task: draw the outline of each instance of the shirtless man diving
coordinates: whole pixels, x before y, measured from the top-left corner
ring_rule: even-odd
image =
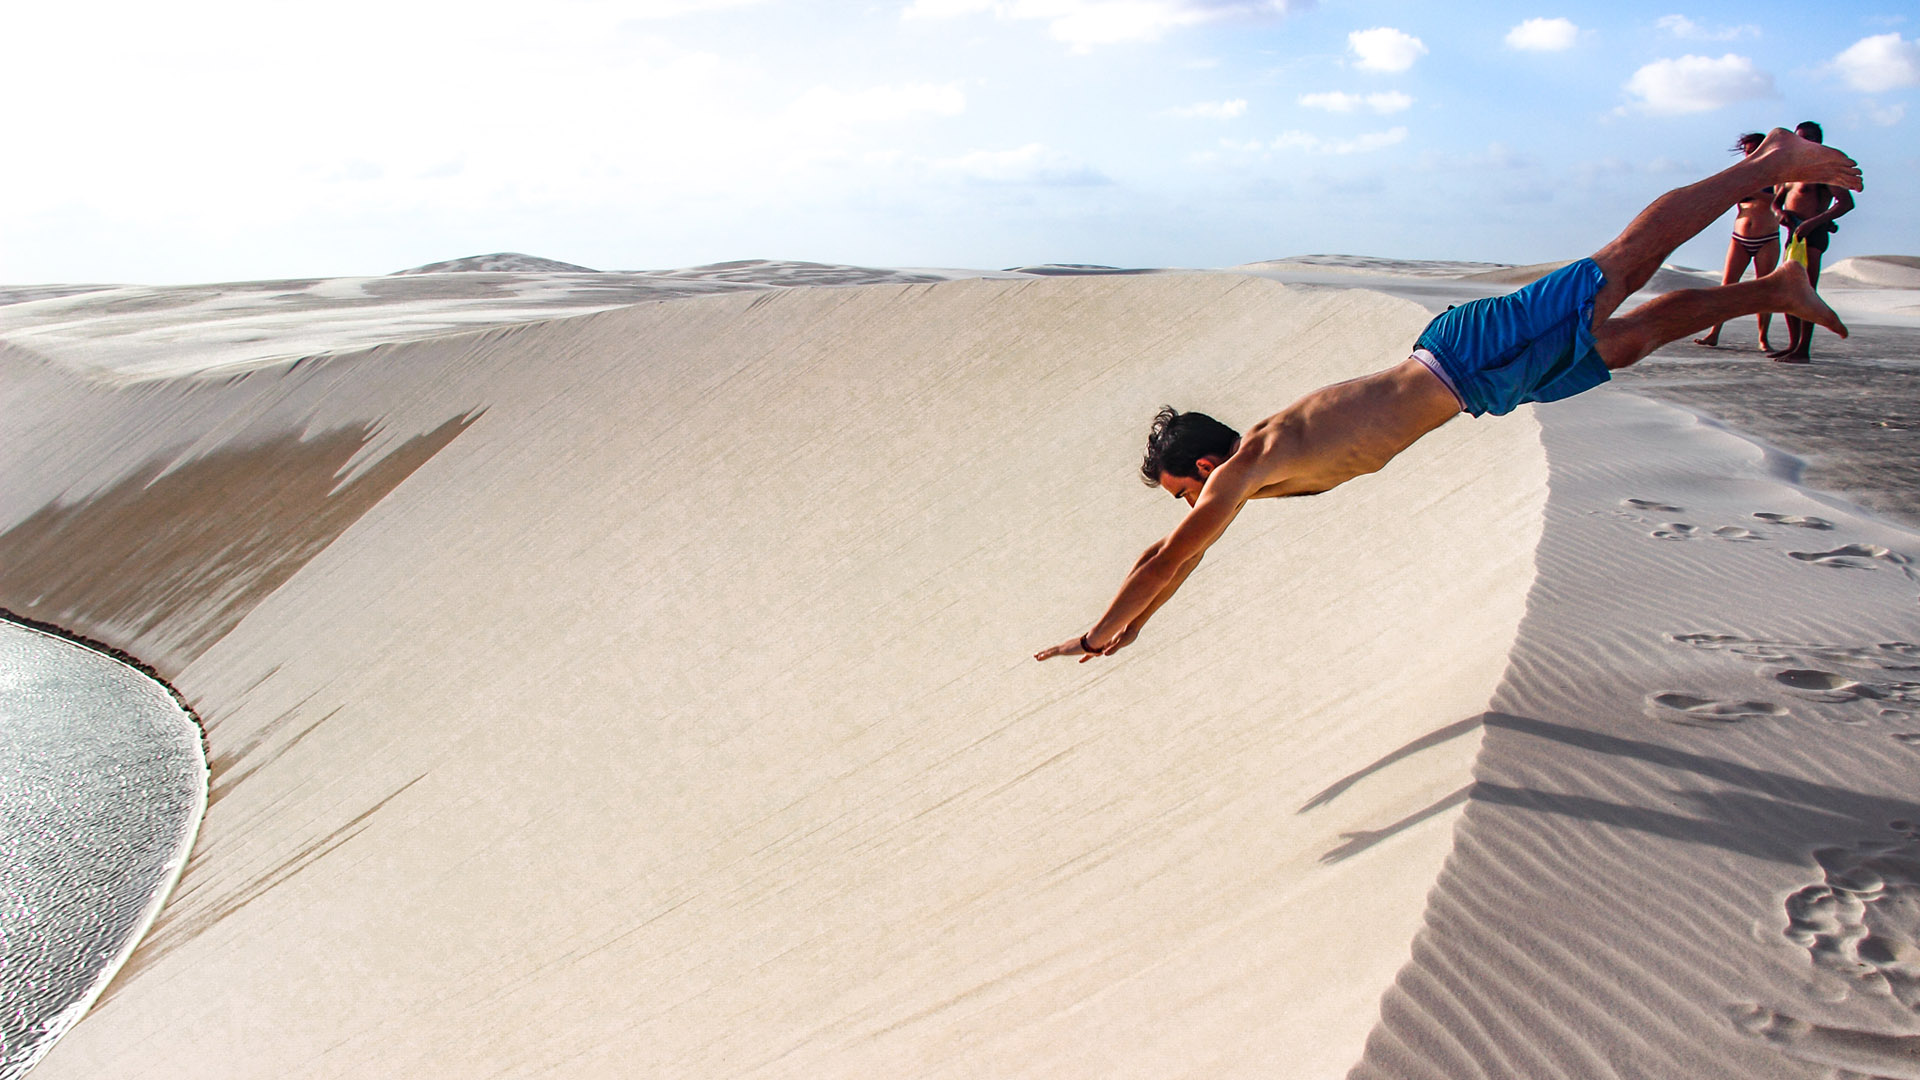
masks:
[[[1863,177],[1855,162],[1838,151],[1775,128],[1754,153],[1711,177],[1660,196],[1603,249],[1510,295],[1465,304],[1434,318],[1416,344],[1414,356],[1391,368],[1317,390],[1240,434],[1202,414],[1163,409],[1151,429],[1142,477],[1190,505],[1181,523],[1139,558],[1106,611],[1087,632],[1037,653],[1035,658],[1110,656],[1133,642],[1148,619],[1167,602],[1250,499],[1317,494],[1382,467],[1412,443],[1460,413],[1502,415],[1524,402],[1557,400],[1591,388],[1663,345],[1730,319],[1777,310],[1847,335],[1839,318],[1817,297],[1802,266],[1789,260],[1764,277],[1734,284],[1665,293],[1616,318],[1616,308],[1645,285],[1673,251],[1760,188],[1803,182],[1860,191]]]

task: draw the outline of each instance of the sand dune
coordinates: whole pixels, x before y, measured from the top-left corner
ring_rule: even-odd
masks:
[[[1823,269],[1822,279],[1831,283],[1913,290],[1920,289],[1920,257],[1906,256],[1863,256],[1839,260]]]
[[[1030,651],[1083,627],[1177,508],[1132,479],[1143,421],[1164,400],[1245,423],[1312,387],[1394,359],[1437,305],[1504,287],[1516,268],[1327,257],[1279,260],[1226,273],[1015,275],[826,289],[767,285],[860,282],[859,269],[755,261],[649,274],[647,288],[708,287],[715,293],[591,312],[570,275],[422,274],[407,302],[444,311],[430,341],[361,283],[279,283],[167,297],[95,291],[1,306],[0,604],[121,646],[162,669],[208,722],[211,804],[177,894],[99,1006],[48,1056],[35,1077],[618,1075],[1487,1078],[1920,1076],[1920,798],[1920,537],[1794,483],[1801,463],[1712,423],[1612,388],[1498,420],[1453,422],[1382,473],[1315,499],[1252,507],[1137,647],[1099,665],[1032,664]],[[1904,333],[1898,257],[1836,262],[1835,304]],[[204,344],[211,311],[272,307],[296,309],[253,340]],[[303,340],[330,340],[331,355],[283,359]],[[465,304],[482,331],[447,333]]]
[[[829,264],[752,260],[665,271],[617,272],[537,270],[571,265],[522,255],[499,255],[449,261],[381,277],[312,279],[183,286],[43,286],[0,290],[0,340],[85,371],[89,376],[137,379],[174,375],[229,373],[330,353],[617,308],[637,303],[778,287],[938,282],[979,272],[886,270]]]
[[[513,252],[502,252],[437,262],[394,272],[390,276],[477,272],[596,273],[592,268],[566,262]]]
[[[1432,277],[1453,278],[1512,269],[1501,264],[1457,261],[1396,259],[1368,256],[1322,254],[1297,256],[1243,264],[1232,269],[1244,271],[1282,271],[1292,269],[1305,269],[1350,275]]]
[[[99,1006],[46,1059],[35,1077],[336,1076],[1342,1076],[1358,1061],[1414,940],[1467,797],[1480,726],[1521,626],[1546,499],[1547,463],[1533,421],[1448,425],[1384,473],[1314,499],[1252,509],[1133,653],[1105,665],[1032,664],[1030,652],[1086,625],[1138,550],[1172,524],[1175,507],[1132,477],[1144,420],[1165,400],[1247,422],[1320,383],[1366,371],[1403,348],[1428,316],[1418,305],[1359,290],[1294,290],[1244,275],[1175,274],[740,291],[282,362],[240,343],[206,354],[188,329],[146,333],[109,305],[6,325],[0,368],[11,437],[0,444],[0,604],[110,642],[161,668],[205,719],[213,770],[210,806],[179,891]],[[276,285],[292,305],[367,285]]]

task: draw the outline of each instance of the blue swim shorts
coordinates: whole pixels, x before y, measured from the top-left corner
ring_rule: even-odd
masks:
[[[1600,267],[1588,258],[1551,273],[1512,293],[1462,304],[1434,318],[1415,344],[1434,355],[1470,415],[1504,415],[1523,403],[1554,401],[1585,391],[1609,380],[1611,373],[1595,348],[1591,325],[1595,298],[1606,282]]]

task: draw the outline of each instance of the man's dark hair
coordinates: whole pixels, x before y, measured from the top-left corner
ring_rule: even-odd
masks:
[[[1796,125],[1795,132],[1805,138],[1818,143],[1824,143],[1823,130],[1818,123],[1811,121],[1804,121]]]
[[[1731,152],[1738,154],[1751,154],[1765,140],[1765,134],[1757,132],[1749,132],[1738,136]]]
[[[1142,479],[1149,486],[1159,486],[1161,473],[1199,480],[1197,461],[1207,456],[1227,457],[1231,455],[1240,436],[1237,432],[1214,418],[1197,412],[1182,413],[1170,406],[1164,406],[1156,415],[1150,428],[1147,449],[1141,468]]]

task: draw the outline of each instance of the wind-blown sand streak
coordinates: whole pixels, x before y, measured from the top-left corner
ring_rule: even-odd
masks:
[[[42,1076],[907,1076],[1342,1075],[1360,1055],[1446,853],[1485,712],[1524,610],[1547,472],[1533,421],[1450,425],[1379,475],[1315,499],[1252,511],[1124,663],[1069,669],[1031,663],[1030,648],[1102,604],[1117,572],[1174,519],[1175,507],[1132,477],[1144,421],[1168,399],[1244,422],[1403,348],[1427,317],[1419,306],[1358,290],[1296,290],[1241,276],[1183,274],[774,291],[675,301],[222,374],[141,377],[185,357],[118,370],[3,352],[0,550],[46,551],[105,522],[158,523],[135,492],[159,490],[213,522],[161,545],[178,588],[141,592],[143,548],[48,588],[45,562],[0,560],[0,603],[106,640],[164,669],[206,721],[215,796],[175,899],[106,999],[42,1064]],[[212,476],[286,477],[257,533]],[[210,592],[243,536],[259,567],[246,587]]]

